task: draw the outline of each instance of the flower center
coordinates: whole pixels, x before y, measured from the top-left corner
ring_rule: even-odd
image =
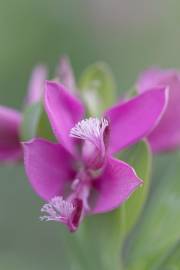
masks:
[[[41,208],[41,212],[47,213],[45,215],[40,217],[41,222],[42,221],[55,221],[62,222],[64,225],[65,223],[71,232],[77,231],[76,230],[82,217],[83,211],[83,204],[82,199],[78,198],[72,198],[72,200],[63,200],[62,196],[57,196],[53,198]]]
[[[108,123],[107,119],[103,118],[99,119],[90,117],[92,118],[85,119],[79,122],[72,128],[70,132],[70,136],[76,138],[89,141],[95,145],[98,149],[102,149],[102,144],[104,144],[104,139],[103,137],[105,129],[108,127]]]
[[[46,213],[46,215],[40,217],[40,220],[43,221],[52,221],[50,220],[56,221],[60,221],[66,224],[67,224],[67,222],[75,208],[72,202],[63,200],[63,198],[61,197],[55,196],[57,197],[53,197],[49,202],[49,203],[43,205],[43,206],[40,211]]]

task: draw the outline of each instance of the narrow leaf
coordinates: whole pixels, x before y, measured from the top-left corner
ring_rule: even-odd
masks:
[[[69,249],[67,256],[68,261],[71,262],[72,269],[76,269],[73,265],[78,265],[77,270],[97,270],[101,269],[106,270],[112,269],[113,270],[121,269],[120,267],[121,263],[120,259],[121,237],[121,213],[118,209],[109,213],[86,217],[86,218],[76,233],[70,236],[66,231],[64,235],[67,250]]]
[[[180,180],[179,182],[180,169],[179,162],[180,158],[179,153],[175,153],[156,158],[156,169],[153,177],[153,181],[150,196],[144,209],[143,214],[135,229],[127,241],[124,256],[127,269],[130,270],[146,269],[147,270],[156,269],[166,254],[167,255],[180,238],[180,221],[179,217],[180,207]]]
[[[23,115],[23,121],[22,121],[20,133],[21,133],[21,138],[24,142],[24,140],[29,140],[36,136],[37,132],[37,127],[41,114],[42,110],[42,106],[40,102],[36,102],[38,103],[35,103],[30,106],[26,107],[24,112]]]
[[[120,153],[119,158],[130,164],[135,170],[137,174],[144,182],[144,184],[134,192],[134,194],[127,200],[123,206],[124,216],[124,229],[126,235],[132,228],[136,223],[143,208],[149,189],[150,180],[151,164],[151,158],[152,160],[151,153],[148,143],[144,141],[142,141]]]
[[[37,102],[26,108],[23,115],[23,119],[20,130],[21,138],[23,141],[32,139],[32,138],[36,137],[40,137],[52,140],[54,140],[54,136],[51,129],[47,116],[43,108],[43,106],[42,102]]]

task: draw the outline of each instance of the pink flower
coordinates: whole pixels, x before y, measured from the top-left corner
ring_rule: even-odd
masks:
[[[169,86],[169,99],[168,103],[167,108],[164,114],[156,128],[149,134],[148,139],[151,145],[154,152],[160,152],[174,150],[180,148],[180,89],[180,75],[179,71],[173,70],[163,70],[156,68],[151,69],[147,70],[141,74],[137,82],[137,87],[140,94],[151,88],[155,88],[155,89],[159,86]]]
[[[21,159],[22,157],[22,148],[20,142],[20,127],[22,119],[22,114],[16,110],[4,106],[0,106],[0,161],[16,161]],[[26,105],[29,105],[33,103],[38,101],[41,98],[43,90],[43,85],[47,77],[46,67],[42,66],[37,66],[33,71],[29,84],[28,91],[28,93],[25,101]]]
[[[60,60],[57,70],[57,78],[59,78],[59,80],[71,93],[76,94],[76,85],[74,73],[69,59],[68,56],[65,55],[61,57]]]
[[[25,101],[26,105],[30,105],[39,101],[40,101],[43,96],[44,89],[44,85],[45,81],[47,78],[47,70],[45,66],[41,65],[35,67],[31,75],[30,81],[29,81],[27,94],[26,99]]]
[[[22,159],[22,148],[20,142],[20,127],[22,120],[22,114],[16,110],[4,106],[0,106],[0,162],[5,161],[16,161]],[[47,71],[45,66],[39,64],[33,71],[29,83],[28,88],[27,95],[25,99],[25,106],[28,106],[41,100],[44,90],[44,84],[47,77]],[[65,85],[72,91],[75,91],[75,81],[72,69],[68,57],[62,57],[58,66],[57,79],[61,81]]]
[[[63,85],[53,82],[48,81],[46,85],[45,96],[45,108],[58,143],[53,143],[49,141],[41,139],[35,139],[28,142],[24,143],[24,152],[25,168],[30,182],[36,193],[47,202],[40,210],[46,214],[40,219],[58,221],[66,224],[70,231],[75,231],[86,214],[94,214],[106,212],[118,207],[123,203],[142,182],[138,177],[132,167],[124,162],[113,157],[112,155],[143,138],[156,124],[159,120],[165,108],[167,97],[165,87],[158,88],[156,91],[152,90],[144,93],[123,104],[119,104],[107,110],[100,119],[96,118],[88,118],[83,120],[85,113],[84,106],[78,98],[72,95]]]

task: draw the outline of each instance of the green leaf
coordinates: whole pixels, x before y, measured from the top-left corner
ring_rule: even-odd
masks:
[[[24,140],[29,140],[36,136],[37,132],[37,128],[42,111],[42,106],[40,102],[39,102],[32,104],[32,105],[25,108],[23,115],[23,119],[22,121],[20,133],[21,133],[21,138],[24,142]]]
[[[180,242],[179,240],[168,253],[168,254],[165,255],[165,258],[155,270],[179,270],[180,268]]]
[[[126,264],[126,269],[131,270],[137,270],[142,269],[151,270],[157,269],[161,261],[164,260],[164,256],[169,253],[180,238],[180,221],[179,217],[180,209],[180,180],[179,182],[180,168],[179,164],[180,159],[179,152],[156,158],[156,169],[153,178],[151,192],[142,216],[137,225],[134,231],[129,238],[128,242],[126,244],[125,252],[124,256]]]
[[[52,140],[54,137],[52,133],[50,125],[46,114],[43,108],[42,102],[39,102],[35,103],[30,106],[26,107],[24,112],[23,114],[23,118],[20,131],[22,141],[23,140],[29,140],[35,137],[40,137]]]
[[[79,85],[80,91],[81,89],[82,96],[87,106],[90,115],[96,116],[101,114],[106,108],[110,106],[115,102],[116,92],[115,82],[111,71],[108,66],[104,63],[97,63],[90,66],[85,70],[80,79]]]
[[[123,206],[124,216],[124,233],[126,234],[130,231],[137,221],[143,207],[149,190],[150,176],[152,159],[151,154],[149,147],[149,145],[144,141],[140,141],[140,142],[133,146],[127,149],[120,153],[119,158],[131,165],[135,170],[137,174],[144,182],[144,184],[134,192],[134,194],[125,202]]]
[[[53,141],[56,141],[50,125],[50,123],[46,113],[44,110],[43,106],[41,112],[41,113],[37,127],[37,136],[40,137]]]
[[[128,90],[125,95],[126,98],[129,99],[134,97],[138,95],[138,94],[137,90],[135,86],[134,86]]]
[[[118,209],[109,213],[86,217],[78,230],[75,234],[71,235],[67,232],[65,232],[64,236],[66,239],[65,241],[67,250],[69,249],[68,259],[72,265],[72,269],[82,270],[86,269],[87,270],[107,270],[111,269],[114,270],[121,269],[120,266],[121,262],[120,261],[121,235],[121,213]],[[74,267],[76,264],[77,268]]]

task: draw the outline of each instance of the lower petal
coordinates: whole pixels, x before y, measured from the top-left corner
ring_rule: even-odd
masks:
[[[36,192],[39,196],[46,200],[50,200],[52,197],[62,195],[67,185],[72,183],[69,180],[73,179],[74,175],[74,172],[72,168],[73,164],[73,160],[69,152],[65,150],[62,146],[58,144],[54,144],[45,140],[40,139],[37,139],[24,143],[24,159],[26,172],[29,179],[30,183]]]
[[[131,194],[135,191],[137,187],[141,185],[144,182],[140,179],[139,179],[134,170],[131,166],[124,162],[111,157],[109,158],[102,174],[99,178],[95,180],[94,184],[95,190],[96,188],[97,195],[94,208],[92,212],[96,214],[97,213],[101,213],[110,211],[120,206],[123,202],[127,200]]]

